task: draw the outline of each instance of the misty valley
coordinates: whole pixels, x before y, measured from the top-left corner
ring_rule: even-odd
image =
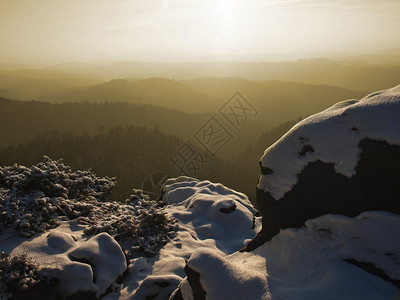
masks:
[[[114,73],[135,76],[136,65],[131,68],[113,65],[95,69],[97,73],[85,67],[81,70],[19,69],[15,66],[4,66],[0,76],[0,134],[1,140],[0,165],[11,165],[15,163],[30,165],[37,163],[44,154],[54,159],[61,158],[74,169],[91,169],[99,175],[116,177],[118,183],[113,192],[112,199],[121,201],[128,197],[132,188],[142,188],[152,174],[165,174],[164,179],[184,175],[220,182],[246,194],[253,200],[258,177],[258,162],[264,150],[274,142],[300,120],[333,104],[344,99],[360,99],[371,91],[364,78],[379,77],[381,82],[378,89],[389,87],[392,83],[400,80],[400,67],[394,63],[383,65],[360,66],[356,64],[327,61],[310,60],[289,63],[243,63],[240,67],[274,80],[261,80],[219,77],[183,79],[152,78],[142,79],[114,79],[102,82],[100,78]],[[229,140],[222,142],[216,154],[193,137],[206,125],[210,118],[217,120],[229,136]],[[191,142],[192,152],[201,152],[204,159],[198,167],[184,170],[170,160],[184,147],[187,141]],[[251,106],[254,112],[239,111],[233,126],[219,110],[234,96],[238,91]],[[354,70],[360,74],[359,82],[347,82],[346,88],[328,77],[313,77],[313,70],[323,70],[335,79],[341,68]],[[201,64],[193,68],[189,63],[179,65],[187,76],[203,75]],[[149,62],[144,68],[156,75],[163,74]],[[164,73],[173,76],[179,77],[171,63]],[[279,74],[274,64],[291,72]],[[234,75],[239,66],[232,63],[230,69]],[[294,71],[299,65],[303,67],[297,77]]]
[[[31,68],[9,64],[0,65],[0,287],[0,299],[157,299],[161,300],[216,299],[320,299],[331,293],[333,299],[390,299],[399,292],[399,228],[398,180],[400,173],[399,107],[400,55],[376,55],[348,60],[311,59],[283,62],[258,62],[159,63],[129,62],[104,65],[65,64],[43,68]]]

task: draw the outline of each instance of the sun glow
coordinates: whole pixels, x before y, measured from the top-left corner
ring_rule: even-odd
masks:
[[[217,0],[216,2],[216,6],[219,13],[222,18],[230,18],[232,14],[232,1],[228,0]]]
[[[215,38],[214,51],[217,54],[223,54],[229,51],[235,41],[235,29],[233,4],[231,0],[217,0],[212,3],[213,18],[215,34]]]
[[[114,1],[104,0],[79,0],[61,1],[54,7],[54,0],[27,1],[0,0],[0,45],[8,45],[0,50],[0,61],[48,62],[114,60],[193,60],[215,55],[227,60],[229,55],[252,58],[254,54],[273,53],[271,54],[291,53],[295,56],[306,54],[354,51],[377,51],[381,49],[398,47],[397,30],[400,25],[400,2],[391,0],[355,0],[345,4],[341,1],[334,1],[298,0],[294,1],[282,0],[123,0]]]

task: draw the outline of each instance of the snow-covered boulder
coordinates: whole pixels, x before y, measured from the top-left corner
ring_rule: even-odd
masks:
[[[194,252],[188,261],[185,270],[187,275],[174,295],[180,295],[184,300],[201,299],[209,300],[216,299],[230,299],[234,300],[249,299],[353,299],[396,299],[400,294],[400,241],[398,231],[392,229],[400,227],[400,216],[387,212],[386,211],[365,212],[355,218],[338,215],[326,215],[307,221],[304,227],[298,229],[290,228],[282,230],[278,236],[251,252],[237,252],[230,255],[223,256],[210,249],[200,249]]]
[[[187,276],[181,284],[180,289],[184,299],[262,299],[270,299],[270,295],[268,289],[268,284],[265,269],[260,271],[260,268],[255,269],[245,261],[239,260],[230,260],[209,249],[199,249],[193,253],[185,268]]]
[[[175,218],[184,224],[190,223],[192,239],[203,241],[213,241],[221,251],[228,252],[236,251],[243,246],[243,242],[254,234],[255,227],[259,224],[255,217],[256,211],[250,202],[247,196],[242,193],[237,192],[218,183],[213,183],[207,180],[203,181],[188,177],[182,176],[181,177],[169,179],[165,184],[163,188],[163,195],[162,200],[168,205],[167,210],[169,215]]]
[[[118,295],[120,299],[135,299],[139,300],[152,299],[167,299],[185,277],[186,262],[196,250],[208,250],[220,258],[238,251],[250,240],[261,227],[261,217],[253,217],[256,211],[246,195],[235,191],[221,184],[182,176],[182,177],[168,179],[163,187],[161,200],[165,203],[163,209],[167,217],[177,221],[177,231],[155,256],[149,257],[136,257],[130,260],[127,277],[122,284]],[[179,295],[175,294],[176,299],[179,299],[180,291],[176,290]],[[110,295],[107,299],[117,299]]]
[[[354,217],[327,214],[305,222],[305,226],[299,229],[291,228],[285,229],[273,239],[251,252],[237,252],[261,227],[261,218],[252,216],[255,212],[246,196],[220,184],[183,177],[168,180],[163,189],[164,193],[162,199],[166,204],[162,208],[167,218],[174,218],[177,222],[177,231],[153,257],[137,251],[131,258],[128,254],[129,266],[126,270],[125,258],[120,247],[113,238],[113,229],[88,238],[85,234],[86,226],[80,222],[84,219],[61,222],[60,226],[28,240],[18,235],[14,228],[9,228],[0,234],[0,248],[12,256],[26,252],[40,269],[55,282],[52,294],[85,298],[104,295],[100,298],[105,300],[128,299],[203,299],[207,300],[220,299],[290,299],[394,299],[399,294],[400,280],[400,240],[399,235],[400,215],[382,211],[368,211]],[[138,207],[144,211],[145,200],[140,197],[132,202],[144,201]],[[117,213],[116,217],[125,220],[125,214]]]
[[[141,282],[134,295],[134,300],[144,300],[148,299],[159,300],[165,300],[169,298],[181,281],[181,277],[174,275],[169,275],[159,276],[149,275]]]
[[[394,88],[374,93],[360,100],[350,100],[341,102],[321,112],[307,118],[296,125],[278,141],[266,150],[260,162],[261,176],[257,189],[257,205],[263,217],[263,228],[259,235],[248,245],[247,250],[254,249],[277,234],[281,228],[301,227],[306,220],[330,213],[355,216],[364,211],[375,210],[385,210],[400,214],[400,85]]]
[[[124,273],[127,268],[127,263],[125,255],[119,244],[107,233],[101,233],[87,240],[81,237],[72,235],[64,230],[53,229],[47,234],[43,234],[31,241],[27,241],[23,243],[16,249],[11,254],[15,255],[22,251],[28,253],[40,267],[41,271],[45,276],[59,280],[58,293],[64,297],[79,293],[88,293],[99,297]]]

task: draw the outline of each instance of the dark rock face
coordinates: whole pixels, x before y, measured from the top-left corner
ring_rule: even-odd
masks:
[[[263,167],[261,163],[261,160],[259,163],[261,170],[261,174],[264,175],[268,175],[273,173],[272,169],[271,169],[267,167]]]
[[[298,176],[298,183],[277,202],[268,192],[257,189],[257,205],[263,217],[262,231],[257,236],[244,250],[250,251],[256,248],[276,235],[280,229],[303,226],[305,221],[328,213],[355,216],[364,211],[373,210],[384,210],[400,214],[400,146],[388,144],[384,141],[379,141],[366,138],[359,142],[359,147],[362,151],[356,170],[356,174],[350,178],[335,172],[334,163],[325,163],[319,160],[308,164]]]
[[[188,281],[193,291],[194,300],[205,300],[206,298],[206,293],[200,282],[200,273],[197,272],[192,269],[186,263],[184,270],[187,276]]]
[[[227,214],[231,213],[235,211],[237,207],[234,203],[232,206],[228,207],[223,207],[219,209],[220,212],[226,214]]]

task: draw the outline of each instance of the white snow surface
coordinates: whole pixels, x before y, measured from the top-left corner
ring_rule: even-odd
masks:
[[[400,145],[400,85],[393,88],[371,94],[360,100],[349,100],[340,102],[321,112],[307,118],[297,124],[279,140],[270,147],[266,149],[261,160],[262,166],[270,168],[273,172],[267,175],[262,175],[258,184],[258,188],[270,193],[275,200],[281,199],[298,182],[298,175],[306,165],[317,160],[335,164],[335,171],[348,177],[355,175],[355,168],[358,163],[360,151],[358,145],[361,140],[367,137],[376,140],[383,140],[390,144]],[[299,155],[304,145],[311,145],[315,151],[304,156]]]
[[[235,253],[231,255],[223,256],[211,249],[199,249],[195,251],[188,262],[189,266],[200,274],[200,282],[206,293],[206,299],[394,299],[400,295],[400,291],[393,285],[376,276],[366,272],[360,268],[344,261],[343,259],[354,259],[358,261],[372,263],[394,279],[400,279],[400,242],[398,229],[400,225],[400,216],[386,212],[376,211],[361,214],[356,219],[337,215],[326,215],[306,222],[306,226],[299,229],[286,229],[252,253]],[[182,284],[183,299],[192,299],[193,294],[186,279]]]
[[[268,284],[265,266],[265,262],[257,261],[257,266],[252,266],[253,259],[250,257],[247,259],[235,261],[231,261],[225,258],[221,255],[210,249],[198,249],[193,254],[188,262],[188,266],[200,274],[200,282],[203,288],[206,292],[207,299],[270,299],[271,296],[268,290]],[[183,290],[183,295],[185,299],[190,298],[193,293],[188,292],[189,288]]]
[[[260,230],[260,218],[255,218],[255,229],[251,228],[254,210],[245,196],[222,185],[185,177],[167,180],[164,189],[163,200],[169,204],[165,209],[169,215],[173,216],[179,220],[179,230],[176,237],[161,250],[158,257],[150,259],[144,258],[134,259],[130,267],[130,274],[123,284],[119,294],[109,295],[107,299],[127,298],[132,299],[145,299],[145,295],[156,295],[156,299],[160,299],[171,291],[171,287],[177,284],[177,277],[183,279],[179,285],[185,300],[193,299],[193,293],[184,273],[185,259],[191,268],[200,274],[200,282],[206,292],[206,299],[336,299],[391,299],[400,294],[396,287],[380,278],[342,260],[351,259],[372,263],[394,279],[400,279],[400,237],[397,229],[400,228],[400,216],[380,211],[366,212],[355,218],[333,215],[326,215],[306,222],[306,227],[298,229],[286,229],[254,252],[240,254],[237,250]],[[218,208],[231,206],[233,202],[238,207],[231,214],[221,214]],[[165,289],[160,290],[160,282],[172,283]]]
[[[101,233],[88,239],[81,236],[84,230],[72,231],[71,228],[79,229],[75,222],[64,222],[61,226],[30,240],[23,242],[10,252],[10,255],[16,255],[24,253],[28,253],[46,274],[51,277],[59,279],[60,283],[60,290],[62,294],[67,296],[80,291],[94,292],[99,298],[106,290],[127,268],[127,264],[125,256],[119,244],[107,233]]]
[[[117,243],[105,232],[88,239],[84,236],[83,227],[74,221],[64,222],[60,226],[33,239],[25,240],[19,236],[7,236],[4,231],[0,236],[0,248],[11,254],[26,251],[45,267],[54,270],[68,291],[85,288],[101,294],[105,287],[112,284],[112,292],[101,298],[110,300],[119,299],[166,299],[179,285],[185,300],[193,299],[193,293],[185,275],[184,268],[186,264],[200,274],[200,281],[208,300],[234,299],[394,299],[400,292],[394,285],[343,260],[350,259],[371,263],[394,279],[400,280],[400,216],[382,211],[366,212],[354,218],[335,215],[325,215],[306,222],[306,226],[299,229],[284,229],[269,242],[252,252],[238,252],[261,228],[261,218],[253,216],[254,210],[246,196],[222,185],[181,176],[165,182],[163,200],[168,204],[164,209],[168,216],[178,219],[179,231],[153,258],[139,256],[130,260],[127,276],[120,286],[114,281],[124,268],[124,257]],[[88,263],[75,261],[72,257],[91,260],[96,267],[91,268]],[[228,213],[221,212],[220,208],[230,208],[235,205],[236,209]],[[95,284],[91,282],[93,272],[97,275]]]
[[[187,177],[180,177],[177,179],[168,180],[164,186],[165,194],[163,197],[163,201],[170,205],[168,207],[168,213],[179,220],[181,224],[190,225],[188,230],[195,240],[206,241],[213,239],[217,244],[217,248],[227,253],[239,250],[243,245],[243,240],[254,237],[253,219],[256,212],[245,194],[239,193],[220,184],[211,183],[210,181],[201,181]],[[222,213],[220,209],[227,209],[233,206],[237,208],[232,213]],[[256,219],[260,222],[260,217]]]
[[[252,217],[255,211],[246,195],[237,192],[222,185],[186,177],[179,177],[167,181],[164,186],[164,194],[162,200],[168,204],[165,209],[168,215],[178,220],[179,229],[175,238],[161,249],[158,256],[153,258],[147,258],[141,257],[133,259],[129,268],[129,275],[122,285],[119,297],[133,299],[144,299],[149,295],[157,295],[156,299],[165,299],[157,282],[170,282],[171,286],[165,287],[169,292],[176,289],[179,283],[176,279],[184,280],[185,276],[184,269],[186,262],[197,249],[207,249],[217,255],[224,256],[234,253],[244,246],[261,228],[261,217]],[[235,204],[236,208],[232,213],[222,213],[218,209],[231,207]],[[117,299],[117,294],[111,295],[106,299]]]

